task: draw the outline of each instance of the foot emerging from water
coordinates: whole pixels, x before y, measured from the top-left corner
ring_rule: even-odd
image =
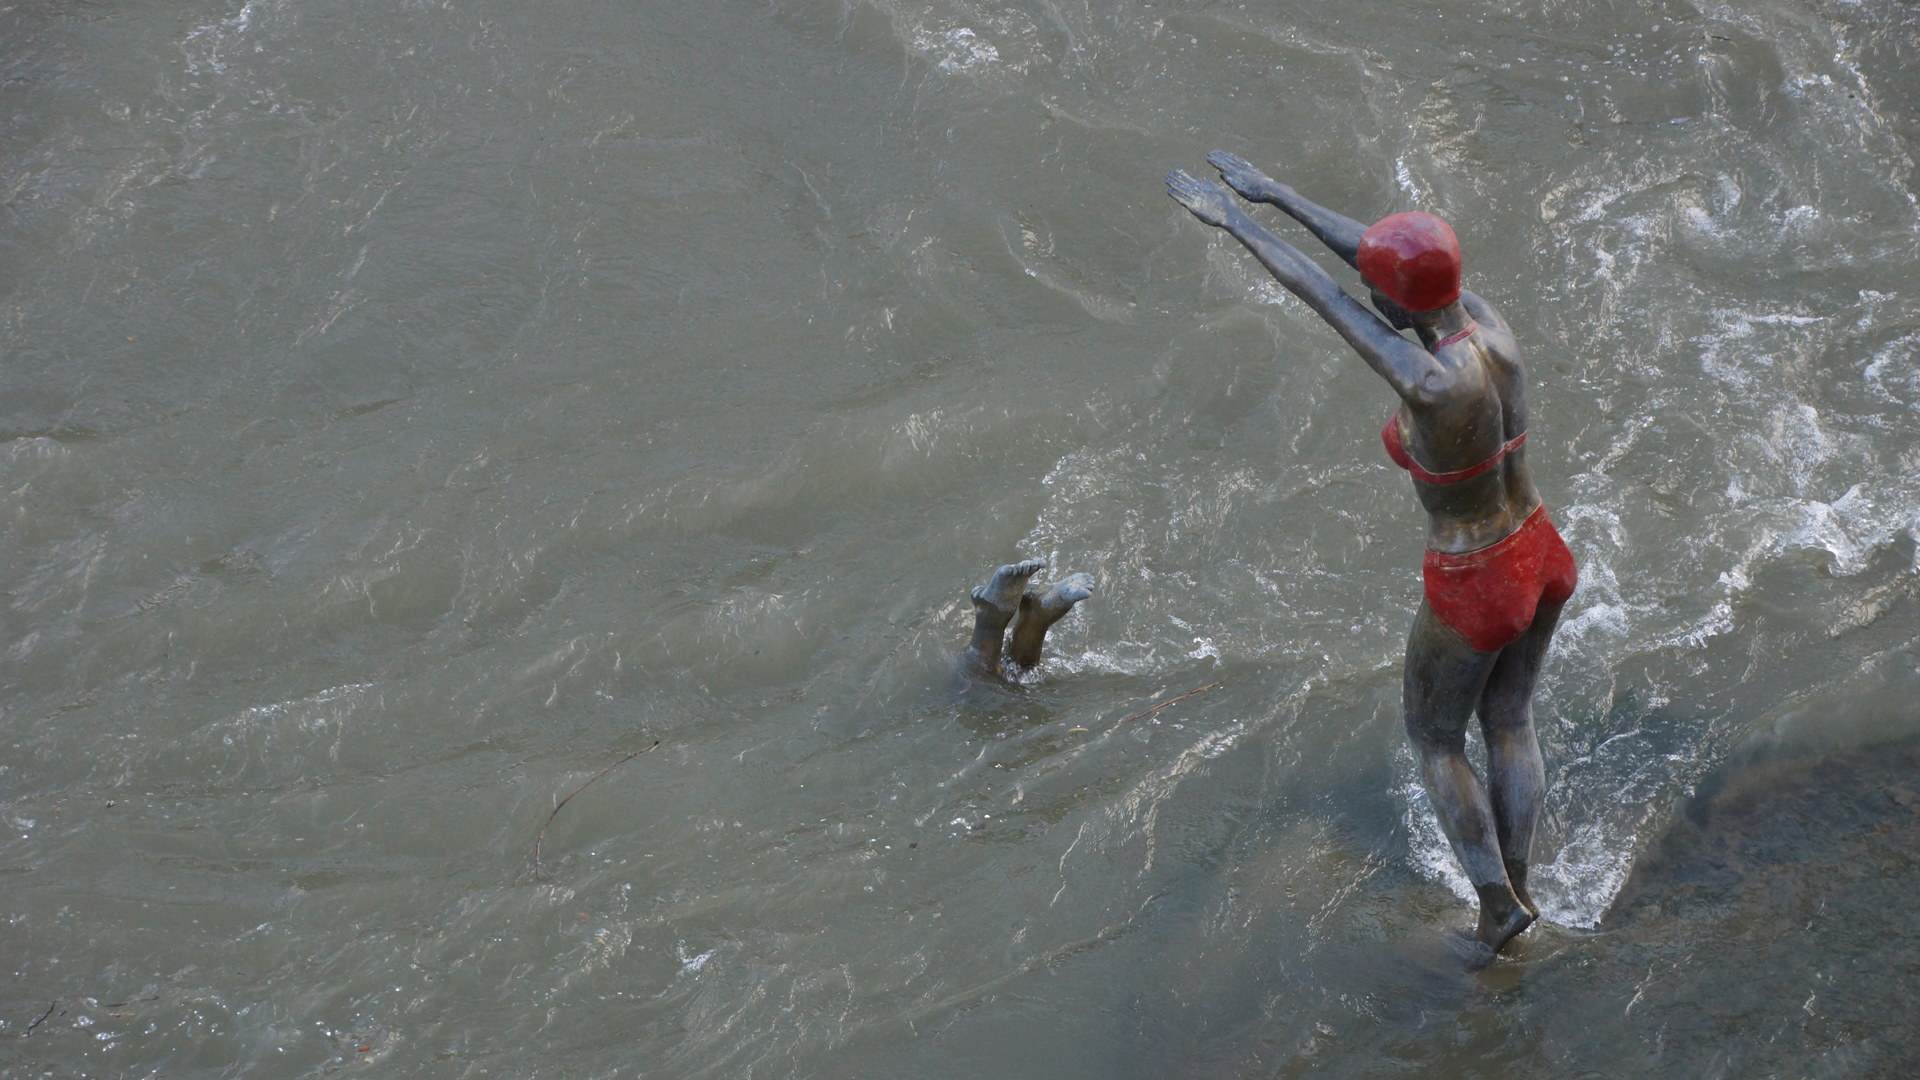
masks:
[[[1007,627],[1019,610],[1029,579],[1047,565],[1043,559],[1032,559],[999,567],[986,585],[975,588],[971,594],[975,610],[975,623],[971,641],[959,660],[962,678],[999,679],[1004,635]]]
[[[1521,903],[1513,890],[1504,885],[1476,889],[1480,897],[1480,913],[1476,936],[1479,943],[1488,949],[1488,959],[1534,922],[1537,916],[1529,907]]]
[[[1077,573],[1055,583],[1043,592],[1037,586],[1031,587],[1021,598],[1018,616],[1013,625],[1007,656],[1023,672],[1039,664],[1045,633],[1050,627],[1068,614],[1077,603],[1091,597],[1094,580],[1089,574]]]
[[[974,589],[971,594],[976,607],[989,606],[1009,619],[1017,613],[1031,576],[1047,566],[1044,559],[1030,559],[1015,564],[1003,565],[997,569],[986,585]]]

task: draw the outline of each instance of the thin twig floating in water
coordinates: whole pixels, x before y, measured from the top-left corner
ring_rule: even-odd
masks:
[[[50,1002],[48,1009],[39,1019],[30,1024],[23,1036],[24,1037],[28,1036],[49,1017],[57,1006],[57,1000]]]
[[[1204,691],[1223,684],[1227,680],[1223,679],[1188,692],[1155,705],[1146,710],[1127,717],[1117,722],[1115,726],[1140,718],[1185,699],[1196,695]]]
[[[536,875],[541,873],[540,853],[545,834],[560,810],[574,797],[592,783],[636,757],[640,756],[660,746],[660,740],[655,740],[652,744],[642,750],[633,752],[594,775],[557,803],[539,832],[533,850],[533,859]]]

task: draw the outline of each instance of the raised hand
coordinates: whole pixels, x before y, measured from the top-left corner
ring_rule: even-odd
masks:
[[[1227,192],[1215,184],[1195,178],[1183,170],[1177,169],[1169,173],[1166,178],[1170,196],[1187,208],[1197,218],[1210,225],[1222,226],[1226,223],[1232,204]]]
[[[1225,151],[1215,150],[1207,158],[1228,185],[1250,202],[1264,202],[1278,207],[1310,231],[1333,252],[1357,269],[1357,249],[1367,226],[1309,201],[1291,187],[1271,178],[1238,156]]]
[[[1208,154],[1208,160],[1219,172],[1223,181],[1241,195],[1251,201],[1262,202],[1272,201],[1278,194],[1280,185],[1265,174],[1237,155],[1221,150],[1214,150]]]

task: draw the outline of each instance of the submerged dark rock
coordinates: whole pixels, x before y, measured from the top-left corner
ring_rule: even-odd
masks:
[[[1621,1039],[1622,1061],[1633,1075],[1660,1075],[1680,1066],[1707,1070],[1694,1075],[1894,1075],[1886,1070],[1920,1061],[1920,913],[1913,902],[1920,884],[1920,742],[1746,765],[1707,783],[1642,857],[1607,921],[1608,931],[1627,939],[1613,960],[1644,964],[1644,975],[1593,1036]]]

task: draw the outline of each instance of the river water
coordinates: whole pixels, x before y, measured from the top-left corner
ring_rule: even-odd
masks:
[[[1898,0],[1586,3],[849,0],[508,3],[497,0],[27,0],[0,9],[0,652],[0,1075],[299,1077],[351,1066],[430,1077],[1890,1076],[1920,1056],[1914,739],[1920,739],[1916,534],[1920,529],[1920,15]],[[1314,316],[1164,196],[1161,175],[1225,147],[1355,218],[1426,208],[1453,221],[1477,290],[1514,324],[1534,376],[1530,463],[1582,570],[1536,704],[1551,792],[1534,871],[1545,920],[1486,972],[1460,968],[1469,894],[1422,799],[1397,718],[1400,651],[1418,596],[1422,518],[1376,436],[1392,397]],[[955,702],[946,679],[970,623],[965,593],[999,563],[1034,555],[1098,581],[1020,692]],[[656,739],[551,817],[558,799]]]

